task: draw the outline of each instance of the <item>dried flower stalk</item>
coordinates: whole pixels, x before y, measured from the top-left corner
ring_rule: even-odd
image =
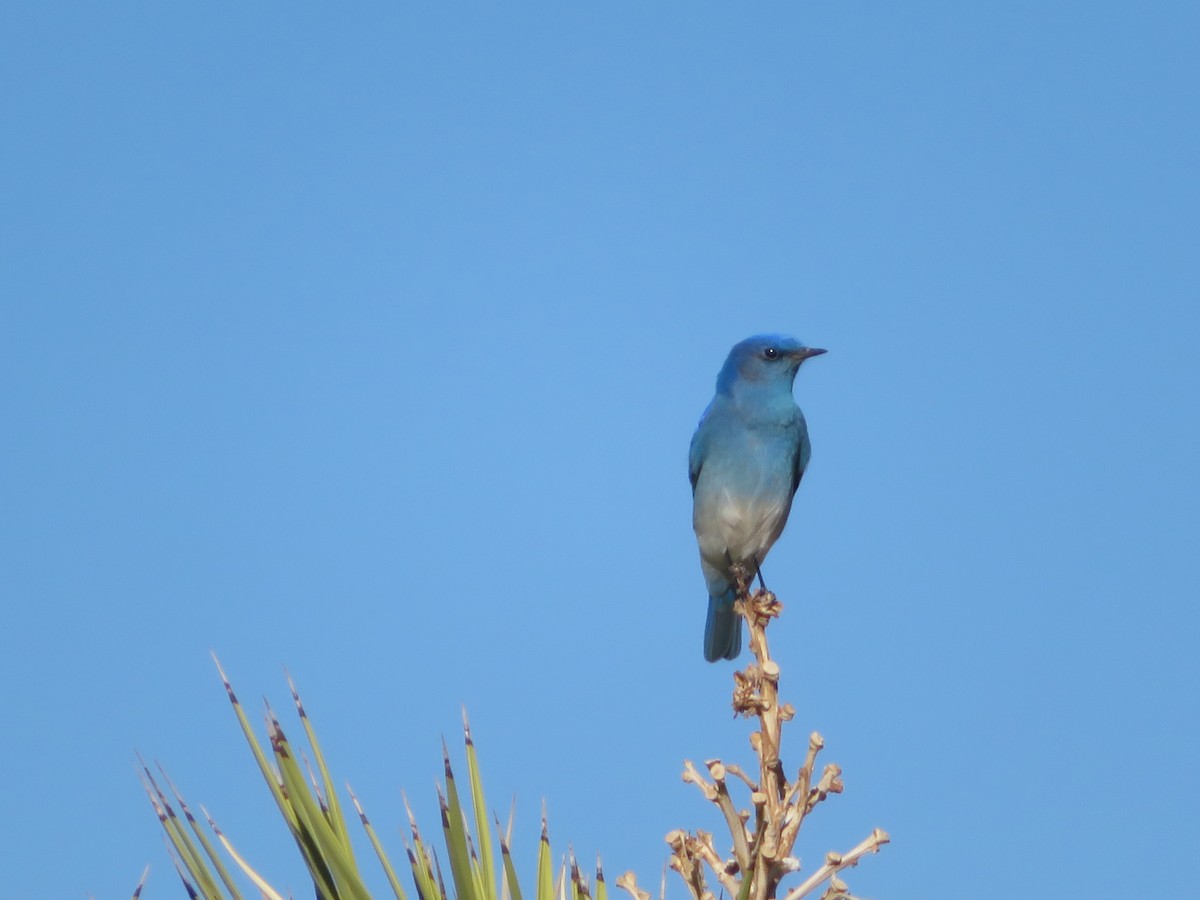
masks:
[[[792,851],[805,818],[826,798],[843,790],[840,767],[829,763],[816,775],[817,758],[825,744],[819,732],[810,734],[806,755],[793,780],[789,780],[781,755],[783,724],[794,717],[794,707],[779,700],[780,665],[771,657],[765,629],[782,612],[783,605],[765,586],[751,593],[747,571],[734,568],[738,597],[734,607],[745,621],[752,662],[734,674],[733,709],[737,715],[757,719],[757,728],[749,737],[758,762],[757,780],[735,765],[715,759],[706,761],[707,777],[690,761],[685,762],[683,781],[694,784],[720,812],[732,840],[732,857],[723,861],[709,832],[675,830],[667,835],[670,868],[679,873],[694,900],[710,900],[714,896],[707,886],[705,872],[710,873],[730,897],[740,900],[776,900],[783,877],[802,869]],[[785,892],[782,900],[801,900],[828,881],[824,897],[847,897],[847,887],[837,874],[856,864],[863,855],[877,851],[890,840],[886,832],[876,828],[869,837],[844,854],[830,852],[822,865],[797,886]],[[747,788],[753,813],[739,813],[730,793],[728,779],[731,774]],[[630,875],[624,887],[640,900],[647,900]]]

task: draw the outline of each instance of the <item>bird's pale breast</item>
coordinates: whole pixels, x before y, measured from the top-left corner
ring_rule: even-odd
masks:
[[[792,492],[790,455],[769,453],[744,453],[722,459],[710,458],[696,486],[694,513],[694,525],[702,555],[712,566],[723,567],[726,562],[726,551],[735,562],[761,561],[780,534],[791,506]]]

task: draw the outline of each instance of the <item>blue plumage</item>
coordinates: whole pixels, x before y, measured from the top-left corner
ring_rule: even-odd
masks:
[[[709,600],[703,651],[707,661],[737,658],[741,648],[741,621],[733,609],[735,591],[729,571],[732,564],[742,565],[752,577],[785,526],[794,495],[812,453],[806,422],[791,393],[796,372],[806,358],[824,353],[785,336],[769,334],[751,337],[734,346],[718,376],[716,393],[702,417],[691,442],[688,465],[694,500],[693,518]]]

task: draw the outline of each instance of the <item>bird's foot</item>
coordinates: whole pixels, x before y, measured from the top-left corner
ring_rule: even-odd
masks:
[[[749,596],[751,586],[755,577],[753,572],[745,566],[739,563],[731,563],[729,569],[729,577],[733,585],[737,597],[741,598]]]

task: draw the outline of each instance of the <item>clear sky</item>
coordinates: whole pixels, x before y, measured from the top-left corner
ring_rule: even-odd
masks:
[[[882,825],[895,843],[850,874],[854,892],[878,898],[1183,895],[1195,889],[1199,751],[1197,335],[1200,331],[1200,8],[1193,2],[794,2],[385,5],[319,10],[297,4],[5,4],[0,13],[0,598],[0,773],[6,899],[126,895],[151,862],[150,897],[182,897],[133,769],[134,749],[159,760],[273,881],[305,895],[303,872],[228,710],[208,654],[217,651],[253,714],[261,695],[286,708],[285,664],[297,679],[338,777],[349,780],[398,854],[404,789],[431,830],[441,733],[456,743],[461,705],[469,707],[493,804],[518,801],[516,853],[531,862],[543,796],[554,842],[657,886],[669,828],[720,826],[697,792],[678,780],[683,759],[749,760],[745,724],[728,716],[729,667],[701,660],[705,592],[690,525],[686,446],[728,347],[748,334],[772,329],[830,349],[797,379],[815,450],[789,526],[765,571],[787,608],[774,642],[797,718],[789,762],[799,765],[806,732],[820,729],[848,787],[812,820],[799,848],[808,867]]]

